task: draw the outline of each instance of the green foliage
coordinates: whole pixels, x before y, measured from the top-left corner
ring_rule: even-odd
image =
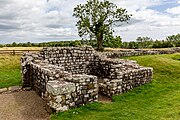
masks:
[[[147,37],[139,37],[135,40],[138,42],[139,48],[147,48],[151,46],[152,47],[153,40],[151,39],[153,38]]]
[[[102,48],[103,38],[106,37],[112,36],[113,29],[111,27],[113,23],[118,21],[123,22],[125,22],[129,20],[131,15],[128,15],[126,9],[120,8],[119,8],[114,4],[106,0],[105,1],[93,0],[88,0],[86,4],[81,4],[74,8],[74,12],[73,16],[74,16],[79,19],[76,25],[78,29],[79,36],[81,37],[85,35],[86,36],[88,35],[95,38],[97,40],[98,50],[102,50]]]
[[[136,60],[140,65],[154,67],[154,72],[153,81],[150,83],[136,88],[132,90],[127,93],[113,97],[113,103],[95,103],[86,105],[82,107],[73,109],[69,111],[52,115],[51,119],[54,120],[178,120],[180,117],[180,83],[180,61],[175,59],[180,59],[180,54],[173,54],[169,55],[156,55],[140,56],[125,58],[128,59]]]
[[[125,42],[122,44],[122,48],[128,48],[132,49],[143,48],[163,48],[176,47],[180,47],[180,34],[178,34],[176,35],[169,36],[165,39],[167,40],[157,40],[153,41],[153,39],[149,37],[138,37],[136,40],[136,42]]]
[[[173,43],[172,45],[169,41],[161,40],[163,41],[160,41],[157,40],[153,42],[153,44],[152,48],[166,48],[173,47]]]
[[[175,35],[169,36],[165,39],[169,42],[168,43],[175,47],[180,47],[180,34]]]
[[[46,42],[42,43],[33,43],[29,42],[25,43],[18,43],[14,42],[11,44],[0,45],[0,47],[56,47],[71,46],[75,46],[73,47],[77,46],[81,46],[82,45],[82,41],[80,40],[76,40],[74,41],[64,41],[50,42],[44,43]]]
[[[3,47],[2,43],[1,45],[0,43],[0,48]]]
[[[11,46],[14,47],[18,46],[17,45],[16,41],[15,43],[14,41]]]
[[[116,36],[115,38],[112,36],[110,37],[106,40],[104,40],[103,45],[105,47],[118,48],[120,48],[122,44],[122,38],[120,36]]]

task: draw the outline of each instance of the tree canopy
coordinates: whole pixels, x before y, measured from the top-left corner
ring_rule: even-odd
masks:
[[[74,16],[79,19],[78,20],[76,25],[78,29],[79,36],[81,37],[85,35],[86,36],[88,36],[93,37],[97,39],[98,50],[102,50],[103,48],[102,44],[103,42],[103,38],[106,37],[112,37],[112,33],[114,32],[112,28],[113,23],[116,22],[126,22],[129,20],[130,20],[131,15],[127,14],[127,10],[122,8],[118,8],[117,5],[106,0],[102,1],[96,0],[88,0],[86,4],[83,4],[77,5],[74,9],[73,17]]]

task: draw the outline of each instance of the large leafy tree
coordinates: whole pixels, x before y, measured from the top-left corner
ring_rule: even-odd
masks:
[[[103,46],[102,45],[104,36],[105,37],[113,36],[112,35],[113,31],[114,32],[112,28],[113,23],[118,22],[126,22],[129,20],[130,20],[131,15],[127,14],[127,13],[126,9],[116,7],[118,6],[106,0],[102,1],[96,0],[88,0],[86,4],[82,4],[78,5],[74,8],[74,12],[73,16],[74,16],[79,19],[76,25],[78,29],[79,36],[81,37],[85,35],[85,36],[89,36],[88,35],[92,37],[92,36],[96,38],[97,40],[98,50],[103,50]]]

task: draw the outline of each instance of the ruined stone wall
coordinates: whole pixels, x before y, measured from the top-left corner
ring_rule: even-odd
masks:
[[[180,52],[180,48],[176,47],[178,48],[174,48],[162,50],[154,50],[156,49],[148,50],[139,49],[135,50],[137,49],[131,50],[121,50],[115,51],[103,52],[102,54],[108,57],[109,58],[117,58],[131,56],[136,56],[147,55],[151,55],[166,54],[171,54]]]
[[[53,47],[55,48],[51,47],[53,48],[44,48],[41,52],[41,53],[43,56],[44,60],[46,60],[51,64],[52,64],[64,67],[65,69],[65,71],[67,71],[73,74],[84,74],[82,73],[89,74],[93,74],[92,71],[93,73],[96,69],[95,66],[96,68],[95,64],[98,64],[99,58],[99,56],[95,54],[95,52],[93,48],[91,47]]]
[[[151,81],[153,72],[153,69],[149,67],[145,67],[139,66],[136,62],[136,61],[125,60],[115,59],[111,59],[105,58],[107,59],[102,59],[100,60],[100,64],[101,68],[100,68],[102,75],[101,73],[101,78],[99,81],[99,93],[101,93],[110,97],[114,95],[115,95],[126,92],[131,89],[133,88],[149,82]]]
[[[87,104],[87,103],[96,102],[97,102],[98,98],[98,92],[97,77],[83,74],[83,75],[78,74],[70,76],[66,77],[65,77],[63,81],[56,80],[50,81],[47,83],[46,88],[47,88],[45,97],[48,102],[48,105],[52,108],[57,111],[64,111],[69,109],[72,108]]]
[[[70,108],[76,107],[92,102],[96,102],[98,99],[98,93],[106,95],[110,97],[114,95],[122,93],[127,91],[135,87],[149,82],[152,77],[152,73],[153,69],[140,66],[134,61],[128,60],[114,59],[110,59],[94,51],[92,47],[56,47],[51,48],[45,48],[39,53],[30,53],[24,54],[21,60],[23,86],[26,87],[30,86],[45,100],[46,100],[48,105],[56,111],[64,111]]]
[[[102,78],[101,82],[99,84],[99,92],[110,97],[114,95],[118,95],[118,94],[126,92],[131,89],[133,88],[150,82],[152,78],[152,69],[150,68],[141,68],[139,69],[128,70],[125,72],[116,74],[117,71],[115,71],[111,79],[106,78]],[[112,70],[114,70],[113,68]]]
[[[31,61],[26,61],[26,65],[22,66],[22,71],[26,72],[23,77],[26,82],[22,83],[27,86],[31,86],[43,99],[47,101],[47,103],[51,108],[57,112],[59,111],[63,111],[86,104],[92,102],[96,102],[98,98],[98,92],[97,77],[95,76],[83,74],[73,74],[69,72],[64,70],[66,68],[46,63],[48,62],[43,60],[41,61],[37,60],[27,59]],[[32,55],[29,55],[28,58],[32,58]],[[26,81],[29,80],[29,82]]]
[[[71,74],[63,70],[65,69],[62,67],[57,66],[44,63],[38,63],[40,64],[35,63],[31,63],[30,66],[30,77],[31,85],[36,92],[41,96],[45,96],[44,95],[46,92],[46,86],[49,81],[60,80],[58,81],[63,81],[62,78],[62,77],[71,75]]]

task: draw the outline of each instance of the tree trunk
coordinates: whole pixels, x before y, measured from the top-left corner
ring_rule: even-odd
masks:
[[[102,46],[103,42],[103,34],[101,33],[100,32],[97,38],[97,44],[98,46],[97,51],[103,51],[103,44]]]

